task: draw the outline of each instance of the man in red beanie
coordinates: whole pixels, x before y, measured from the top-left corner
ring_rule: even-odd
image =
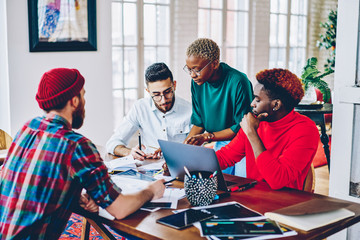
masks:
[[[77,69],[56,68],[47,72],[42,76],[36,96],[39,107],[47,112],[46,116],[35,118],[27,122],[17,134],[10,148],[0,176],[0,239],[58,239],[65,228],[73,207],[79,202],[82,188],[86,189],[91,198],[82,198],[81,204],[86,210],[97,211],[99,205],[118,219],[123,218],[140,208],[145,202],[163,196],[164,186],[162,179],[154,182],[145,189],[135,194],[127,195],[121,194],[121,190],[110,179],[108,171],[95,146],[90,140],[78,133],[74,132],[72,128],[77,129],[81,127],[85,116],[84,79]]]

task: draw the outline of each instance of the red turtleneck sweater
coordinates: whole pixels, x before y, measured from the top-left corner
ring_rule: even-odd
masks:
[[[232,166],[246,156],[246,169],[247,177],[258,180],[264,180],[269,184],[272,189],[279,189],[284,187],[288,187],[302,190],[304,181],[309,170],[317,149],[319,138],[319,132],[314,122],[307,117],[299,114],[293,110],[283,118],[275,122],[261,122],[257,131],[265,147],[266,151],[263,152],[255,159],[253,150],[250,143],[245,134],[241,129],[233,140],[227,145],[216,152],[220,166],[223,169]]]

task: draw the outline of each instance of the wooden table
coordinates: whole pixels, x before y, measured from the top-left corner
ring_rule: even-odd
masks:
[[[311,119],[318,125],[320,126],[321,132],[320,139],[323,145],[323,147],[327,161],[329,170],[330,168],[330,152],[328,142],[329,144],[329,138],[327,134],[326,133],[325,121],[324,114],[328,114],[332,113],[332,104],[326,103],[325,103],[322,108],[312,108],[310,107],[315,105],[309,105],[299,106],[295,108],[295,111],[303,115],[307,116]]]
[[[96,214],[92,214],[80,209],[76,212],[84,216],[96,225],[106,224],[125,236],[132,236],[132,239],[149,239],[153,240],[164,239],[189,239],[193,240],[200,239],[206,239],[201,237],[197,228],[192,227],[182,230],[178,230],[156,223],[156,219],[172,214],[171,210],[160,210],[152,213],[140,210],[134,213],[122,220],[110,220],[100,217]],[[296,190],[287,188],[275,191],[270,189],[267,183],[263,182],[259,182],[255,187],[243,192],[233,192],[229,198],[222,199],[221,202],[232,201],[236,201],[250,208],[263,214],[267,212],[316,198],[321,199],[325,199],[330,197]],[[283,239],[323,239],[352,225],[360,221],[360,204],[352,203],[347,208],[355,213],[355,217],[347,218],[336,223],[306,232],[294,229],[298,232],[298,235]],[[189,208],[190,205],[186,198],[179,201],[178,209]],[[182,186],[183,182],[175,182],[175,186]],[[111,237],[106,239],[112,239]]]

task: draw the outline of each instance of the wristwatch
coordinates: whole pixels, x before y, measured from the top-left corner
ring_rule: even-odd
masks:
[[[212,140],[215,136],[213,133],[209,132],[208,131],[207,140],[209,142],[213,141]]]

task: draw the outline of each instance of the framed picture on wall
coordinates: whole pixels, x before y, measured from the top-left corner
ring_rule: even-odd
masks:
[[[28,0],[29,43],[30,52],[70,51],[97,51],[96,21],[96,0]]]

